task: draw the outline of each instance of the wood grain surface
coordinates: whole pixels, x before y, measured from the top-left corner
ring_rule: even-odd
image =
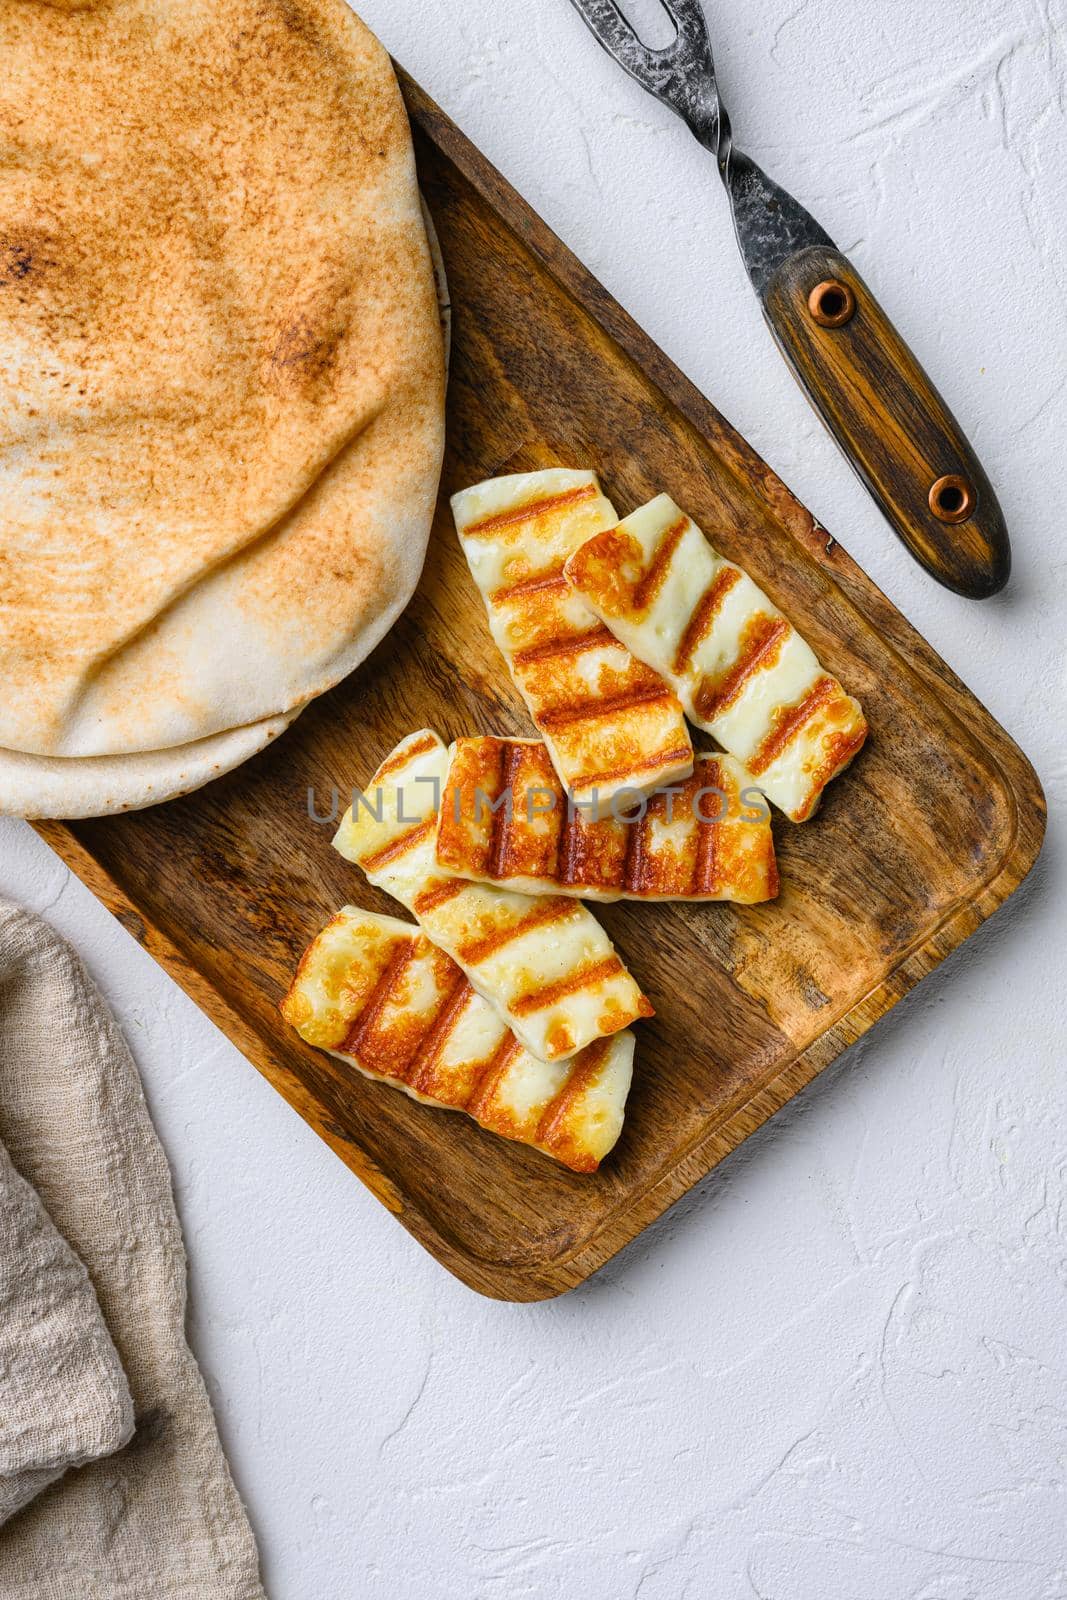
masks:
[[[798,379],[904,543],[941,583],[966,596],[983,599],[1004,587],[1010,572],[1010,546],[1004,519],[991,484],[952,413],[855,268],[838,250],[812,247],[790,258],[770,283],[764,309],[772,331]],[[933,485],[947,475],[970,488],[975,510],[962,521],[939,520],[929,501]],[[855,309],[840,326],[822,326],[811,313],[810,298],[820,285],[840,287]]]
[[[424,95],[405,79],[422,186],[439,232],[454,305],[447,467],[426,571],[414,603],[358,673],[309,708],[278,743],[238,771],[185,799],[122,817],[40,827],[48,841],[411,1232],[469,1286],[502,1299],[543,1299],[578,1284],[689,1188],[920,980],[1011,893],[1036,859],[1044,825],[1038,780],[1015,745],[852,561]],[[276,1009],[302,948],[342,902],[396,911],[330,848],[331,825],[309,818],[309,789],[319,813],[329,813],[404,733],[428,723],[444,734],[532,732],[494,646],[448,515],[447,494],[481,477],[556,463],[594,466],[621,511],[666,488],[800,627],[824,662],[863,703],[873,729],[867,749],[831,790],[817,819],[800,827],[775,819],[783,893],[766,906],[616,904],[596,909],[657,1007],[654,1021],[641,1025],[627,1123],[618,1148],[594,1178],[569,1174],[538,1153],[494,1139],[466,1119],[424,1108],[391,1089],[357,1079],[287,1030]]]

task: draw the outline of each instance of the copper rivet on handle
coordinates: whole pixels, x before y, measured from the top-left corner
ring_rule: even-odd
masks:
[[[976,503],[976,495],[970,483],[960,475],[950,474],[938,478],[932,485],[929,492],[928,501],[932,514],[946,524],[956,524],[967,520],[973,513]]]
[[[850,320],[856,309],[855,296],[850,286],[840,280],[829,279],[821,282],[812,289],[808,298],[808,309],[813,320],[821,326],[831,328],[841,327]]]

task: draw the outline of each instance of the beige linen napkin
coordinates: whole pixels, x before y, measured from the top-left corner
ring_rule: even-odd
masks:
[[[185,1340],[186,1262],[166,1161],[151,1123],[134,1063],[106,1006],[72,950],[40,919],[0,899],[0,1137],[11,1163],[0,1163],[0,1204],[6,1208],[0,1247],[8,1251],[0,1276],[0,1520],[0,1595],[5,1600],[263,1600],[255,1544],[221,1449],[203,1380]],[[10,1514],[36,1490],[33,1502]]]
[[[85,1268],[55,1228],[35,1192],[17,1172],[0,1145],[0,1525],[67,1469],[116,1451],[133,1433],[133,1406],[126,1378]]]

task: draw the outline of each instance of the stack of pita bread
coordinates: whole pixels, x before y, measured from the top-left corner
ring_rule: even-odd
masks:
[[[243,761],[280,734],[307,703],[353,669],[385,634],[415,589],[425,553],[443,451],[444,365],[439,310],[407,123],[388,55],[341,0],[0,0],[0,814],[77,817],[143,806],[192,789]]]

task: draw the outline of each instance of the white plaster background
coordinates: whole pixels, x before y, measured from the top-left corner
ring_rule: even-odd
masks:
[[[1067,795],[1067,559],[1064,508],[1067,346],[1065,0],[761,0],[709,5],[720,73],[740,142],[814,210],[876,288],[968,428],[999,490],[1016,548],[1009,593],[977,606],[938,589],[897,545],[800,397],[765,332],[738,261],[715,172],[682,127],[610,66],[563,0],[364,0],[362,11],[387,44],[706,393],[718,403],[1014,734],[1042,774],[1053,815],[1046,852],[1030,882],[990,925],[676,1210],[577,1294],[526,1309],[479,1300],[433,1263],[22,824],[0,824],[0,887],[48,913],[77,944],[120,1013],[171,1161],[191,1257],[191,1331],[258,1534],[273,1600],[573,1600],[1062,1600],[1067,1594],[1067,1255],[1063,803]]]

